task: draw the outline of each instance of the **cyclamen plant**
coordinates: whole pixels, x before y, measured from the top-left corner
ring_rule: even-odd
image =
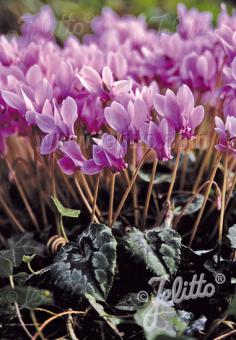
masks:
[[[210,202],[212,206],[209,212],[220,210],[217,222],[219,249],[222,245],[223,234],[227,227],[225,215],[236,184],[236,142],[236,14],[229,15],[223,5],[216,27],[212,26],[212,14],[189,10],[181,3],[178,7],[179,23],[175,33],[151,30],[143,18],[128,16],[120,17],[110,9],[104,9],[100,17],[93,18],[92,34],[85,36],[81,42],[74,36],[68,37],[61,47],[55,38],[56,20],[50,7],[44,6],[37,14],[24,16],[20,35],[8,38],[2,35],[0,41],[0,149],[1,161],[4,165],[3,189],[0,188],[0,204],[17,231],[24,232],[27,228],[12,208],[8,207],[3,196],[4,189],[10,196],[9,188],[13,182],[22,200],[29,219],[37,230],[41,230],[36,217],[36,209],[41,209],[42,224],[48,225],[47,209],[51,207],[48,198],[52,194],[55,201],[60,198],[64,203],[73,202],[88,213],[85,222],[94,223],[105,223],[111,228],[105,233],[108,240],[112,239],[108,246],[117,246],[111,235],[113,230],[134,227],[140,238],[141,231],[155,226],[179,229],[180,221],[195,199],[202,195],[202,203],[195,212],[193,226],[183,233],[189,246],[198,242],[197,236],[206,205]],[[91,230],[92,242],[86,233],[77,241],[87,249],[86,243],[97,242],[94,249],[99,250],[102,246],[94,235]],[[69,237],[66,233],[61,219],[56,219],[57,235],[67,244]],[[184,207],[177,207],[176,193],[189,196]],[[191,150],[203,138],[208,144],[204,150]],[[40,208],[34,206],[34,191],[40,195]],[[143,243],[154,242],[148,231],[143,237]],[[217,192],[217,204],[210,197],[213,186]],[[126,237],[135,248],[136,235]],[[32,169],[32,176],[23,176],[25,168]],[[69,243],[65,257],[76,247]],[[100,299],[105,297],[108,291],[96,292]],[[163,169],[168,169],[165,179],[161,175]],[[116,256],[114,251],[111,256],[114,262]],[[115,274],[113,266],[109,275]],[[159,243],[161,237],[154,235]],[[204,195],[200,194],[205,189]]]
[[[225,130],[217,117],[217,132],[221,135],[217,150],[234,154],[230,137],[232,131],[229,127],[234,111],[233,101],[235,61],[231,59],[232,49],[226,48],[226,40],[232,30],[234,16],[228,18],[223,8],[216,30],[211,25],[211,15],[188,10],[183,5],[179,5],[178,10],[180,22],[176,33],[167,35],[148,29],[143,22],[132,18],[121,18],[106,8],[100,18],[95,18],[93,23],[94,35],[86,36],[82,45],[73,37],[69,37],[62,48],[54,41],[55,19],[50,8],[45,5],[36,16],[23,16],[22,36],[12,38],[8,42],[3,36],[1,42],[1,109],[7,119],[7,129],[3,119],[1,134],[1,145],[2,155],[7,155],[6,138],[13,134],[21,135],[30,141],[31,134],[42,139],[39,151],[42,155],[53,154],[61,170],[67,175],[73,175],[80,171],[83,175],[100,174],[103,169],[109,169],[112,187],[114,192],[114,174],[119,174],[131,168],[132,177],[127,188],[136,195],[132,187],[138,175],[136,171],[145,161],[143,147],[155,150],[153,171],[155,172],[157,160],[166,162],[172,159],[172,145],[179,137],[183,140],[194,140],[197,136],[197,130],[204,119],[204,107],[218,107],[217,95],[223,90],[220,100],[225,104],[225,112],[229,113]],[[177,147],[177,157],[167,198],[169,203],[174,185],[181,153],[181,147]],[[168,41],[173,38],[178,39],[178,53],[170,54]],[[91,136],[92,154],[83,135]],[[132,30],[127,28],[130,24],[137,28],[139,35],[133,35]],[[132,150],[132,165],[128,160]],[[40,43],[35,44],[35,37],[39,39]],[[205,23],[199,27],[199,20]],[[193,46],[197,46],[193,55]],[[77,55],[81,56],[82,60],[78,60]],[[112,31],[113,38],[108,37]],[[194,101],[201,105],[195,106]],[[47,25],[42,24],[47,19]]]

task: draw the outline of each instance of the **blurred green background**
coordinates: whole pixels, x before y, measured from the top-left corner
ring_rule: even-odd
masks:
[[[50,0],[46,1],[34,0],[0,0],[0,32],[7,33],[18,32],[21,21],[21,16],[25,13],[35,13],[44,4],[49,4],[52,8],[58,20],[57,37],[62,41],[71,33],[81,36],[89,31],[91,22],[94,16],[99,14],[104,6],[112,7],[116,11],[121,14],[130,13],[135,15],[144,14],[150,27],[166,29],[173,29],[176,22],[176,7],[179,1],[177,0],[98,0]],[[212,12],[215,20],[220,9],[220,5],[221,1],[215,0],[184,0],[183,2],[188,8],[193,7],[203,10]],[[236,1],[224,1],[230,9],[236,5]]]

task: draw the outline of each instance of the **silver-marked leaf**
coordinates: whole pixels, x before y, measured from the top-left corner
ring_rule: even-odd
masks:
[[[65,208],[57,198],[53,196],[51,196],[52,199],[57,209],[61,216],[67,217],[76,218],[80,215],[80,210],[71,209],[69,208]]]
[[[144,331],[147,340],[153,340],[157,339],[159,335],[166,335],[174,338],[179,335],[186,329],[187,325],[181,319],[174,308],[172,303],[158,297],[152,297],[151,300],[146,303],[143,308],[139,309],[134,316],[136,323],[142,327]]]
[[[229,228],[227,238],[228,236],[229,241],[230,239],[231,247],[232,249],[236,249],[236,224],[233,225],[233,226]]]
[[[143,232],[135,228],[132,228],[125,238],[129,245],[128,249],[132,254],[136,260],[145,263],[146,267],[159,277],[162,277],[167,279],[171,276],[176,273],[178,265],[180,261],[180,256],[181,238],[177,232],[170,228],[156,228]]]
[[[79,237],[76,243],[71,242],[62,247],[56,256],[51,271],[52,280],[54,281],[55,285],[68,293],[79,295],[91,294],[97,301],[104,301],[106,298],[112,285],[116,264],[116,241],[111,232],[110,228],[102,224],[91,224]]]
[[[170,174],[160,174],[160,173],[156,175],[154,179],[154,186],[155,184],[166,183],[170,183],[172,175]],[[141,169],[139,172],[139,177],[145,182],[149,183],[151,178],[151,171],[149,172],[145,172],[145,171]]]
[[[192,193],[191,195],[187,194],[179,194],[175,196],[173,196],[172,200],[174,203],[175,208],[174,211],[174,215],[178,215],[181,213],[182,209],[188,201],[192,198]],[[195,198],[188,206],[185,210],[183,214],[184,215],[190,215],[194,213],[199,210],[202,206],[204,200],[204,196],[200,194],[198,194]]]

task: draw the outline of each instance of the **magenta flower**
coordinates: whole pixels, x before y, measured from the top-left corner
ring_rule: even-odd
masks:
[[[68,140],[72,140],[76,138],[74,129],[74,125],[78,117],[77,110],[77,105],[73,98],[67,97],[63,102],[59,112],[55,104],[54,109],[53,115],[47,114],[40,114],[36,116],[36,124],[46,135],[43,139],[40,149],[40,153],[45,155],[53,152],[57,149],[61,142]]]
[[[235,144],[236,138],[236,118],[232,116],[227,116],[225,123],[218,117],[215,118],[215,122],[216,126],[215,130],[219,136],[220,137],[219,142],[216,146],[216,149],[222,152],[227,152],[231,153],[236,156],[236,142]]]
[[[41,69],[38,64],[34,64],[27,72],[25,78],[25,83],[17,82],[14,85],[16,88],[15,92],[3,90],[1,94],[3,99],[8,106],[15,109],[24,117],[27,111],[32,113],[26,117],[27,121],[31,124],[35,124],[35,116],[36,112],[40,112],[43,110],[44,106],[47,101],[51,101],[53,97],[53,90],[51,85],[47,79],[43,77]]]
[[[179,34],[184,38],[186,39],[194,37],[199,35],[203,35],[207,33],[212,28],[211,24],[212,20],[212,14],[209,12],[200,12],[193,8],[188,11],[185,5],[181,3],[178,6],[178,10],[179,24],[177,29]]]
[[[43,6],[40,10],[36,15],[27,14],[22,17],[24,23],[22,26],[21,30],[25,39],[26,37],[27,41],[32,41],[41,38],[46,39],[50,39],[53,37],[54,31],[56,27],[56,21],[53,13],[50,7],[48,6]]]
[[[84,162],[81,169],[85,174],[92,175],[99,173],[103,168],[108,168],[114,172],[121,172],[127,166],[124,160],[125,155],[127,150],[127,146],[125,141],[119,143],[114,136],[104,132],[101,139],[93,138],[93,139],[97,145],[93,145],[92,159],[88,160]]]
[[[163,117],[167,119],[170,124],[175,128],[176,132],[181,134],[182,138],[187,139],[192,139],[194,136],[196,127],[203,121],[204,117],[204,108],[200,105],[194,108],[194,98],[192,93],[188,86],[182,85],[179,89],[176,96],[172,90],[168,89],[165,95],[156,94],[154,97],[154,106],[157,112]]]
[[[101,97],[105,101],[109,100],[113,97],[120,94],[129,92],[132,88],[132,84],[131,80],[124,80],[114,81],[113,75],[109,67],[105,66],[102,71],[102,78],[96,70],[88,66],[84,66],[80,72],[79,78],[81,83],[88,92],[96,94]]]
[[[127,107],[125,107],[119,103],[115,101],[113,101],[110,107],[105,108],[104,115],[107,122],[113,129],[119,132],[129,140],[136,141],[140,138],[140,129],[148,117],[148,112],[147,107],[145,103],[141,98],[138,98],[133,101],[129,100]]]
[[[81,169],[82,166],[86,159],[85,158],[82,154],[79,144],[74,141],[65,141],[60,148],[64,155],[58,160],[58,164],[61,169],[65,174],[69,175],[73,175],[76,171]]]
[[[99,130],[105,122],[104,115],[104,109],[103,104],[100,99],[96,95],[92,94],[85,97],[86,98],[81,98],[78,102],[79,117],[81,121],[85,124],[87,128],[90,133],[95,133],[99,131]]]
[[[171,145],[175,138],[175,130],[172,126],[166,119],[162,119],[159,125],[156,124],[152,121],[148,122],[150,123],[145,123],[141,128],[141,138],[143,142],[151,148],[153,148],[155,151],[159,160],[166,161],[172,158],[171,153]]]
[[[204,52],[200,54],[193,52],[185,56],[182,61],[180,68],[180,76],[184,83],[192,87],[190,88],[198,89],[202,92],[211,89],[216,84],[217,78],[217,68],[216,59],[212,52],[208,51],[204,51]]]

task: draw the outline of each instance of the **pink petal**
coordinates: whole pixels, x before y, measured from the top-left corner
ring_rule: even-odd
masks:
[[[127,130],[130,125],[131,121],[129,116],[127,112],[124,108],[120,103],[114,101],[111,106],[112,107],[105,108],[104,115],[107,122],[113,129],[123,133],[123,132],[127,131]]]
[[[25,103],[24,102],[22,98],[18,95],[14,93],[7,91],[2,91],[2,97],[8,106],[9,106],[17,110],[22,113],[25,113],[26,109]]]
[[[110,68],[106,66],[105,66],[102,71],[102,77],[103,81],[108,88],[111,89],[113,82],[113,76]]]
[[[58,134],[52,133],[47,135],[43,138],[40,148],[40,152],[42,155],[46,155],[51,153],[55,151],[57,148],[59,144],[58,138],[57,135]]]
[[[49,115],[43,114],[39,114],[36,118],[36,122],[38,126],[43,132],[47,133],[51,133],[55,131],[55,123],[53,117]]]
[[[92,159],[85,161],[81,169],[81,170],[84,174],[93,175],[99,173],[101,171],[102,167],[97,165],[96,164],[93,159]]]
[[[61,115],[65,124],[73,130],[74,126],[74,124],[76,121],[78,117],[78,114],[77,105],[74,99],[70,97],[68,97],[63,101],[61,111]]]
[[[87,66],[84,66],[81,71],[81,76],[79,76],[79,78],[83,86],[89,91],[93,93],[96,93],[102,89],[102,81],[100,76],[96,70],[91,67]]]

